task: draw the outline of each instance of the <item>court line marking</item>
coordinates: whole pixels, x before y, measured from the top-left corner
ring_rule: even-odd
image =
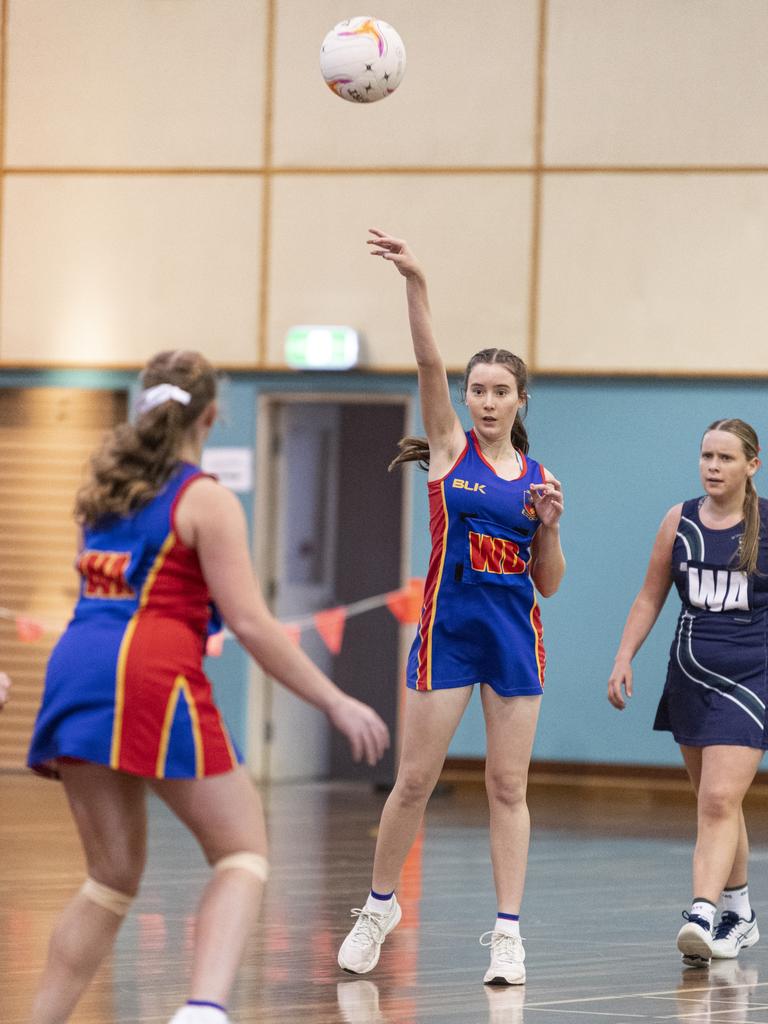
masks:
[[[670,990],[642,992],[620,993],[609,995],[585,997],[577,997],[569,999],[563,999],[547,1002],[525,1003],[525,1009],[569,1004],[622,999],[673,996],[678,996],[678,989]],[[710,992],[716,990],[710,985],[705,985],[700,988],[692,988],[684,990],[686,995],[696,992]],[[727,988],[752,988],[752,985],[743,984],[741,985],[728,985]],[[754,983],[755,988],[768,986],[768,982]]]

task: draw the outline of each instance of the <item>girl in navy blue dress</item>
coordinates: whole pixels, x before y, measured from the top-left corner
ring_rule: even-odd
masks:
[[[371,891],[337,957],[342,969],[362,975],[375,967],[383,940],[402,916],[394,891],[454,734],[476,684],[480,684],[487,734],[486,780],[491,812],[491,851],[498,906],[498,919],[485,944],[491,946],[491,964],[484,978],[485,983],[522,984],[526,979],[519,923],[530,828],[526,799],[527,774],[544,680],[545,657],[536,591],[546,597],[557,591],[565,569],[558,531],[563,505],[560,483],[528,454],[528,439],[520,416],[527,404],[527,370],[522,360],[506,350],[486,349],[472,357],[465,372],[464,393],[474,427],[465,432],[453,407],[445,368],[433,335],[424,274],[405,242],[372,230],[372,253],[392,262],[404,277],[426,439],[405,438],[396,462],[417,461],[429,468],[428,490],[432,547],[422,612],[408,662],[403,741],[396,784],[384,808],[378,834]]]
[[[608,685],[609,701],[622,710],[633,691],[631,662],[652,627],[674,582],[682,602],[665,684],[653,728],[673,732],[697,796],[698,826],[693,862],[693,903],[676,941],[686,966],[707,967],[711,958],[732,959],[760,937],[747,888],[748,839],[741,805],[768,744],[766,725],[768,679],[768,502],[756,494],[752,478],[760,466],[758,439],[752,427],[737,418],[712,422],[702,438],[699,467],[705,495],[673,506],[663,520],[655,542],[645,581],[630,611]]]

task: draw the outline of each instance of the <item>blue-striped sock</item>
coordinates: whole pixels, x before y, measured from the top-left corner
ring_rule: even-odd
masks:
[[[498,912],[495,925],[494,930],[510,936],[520,937],[519,914],[510,914],[503,912]]]
[[[366,902],[366,909],[374,911],[378,913],[385,912],[391,909],[394,896],[394,890],[386,894],[379,893],[371,889]]]

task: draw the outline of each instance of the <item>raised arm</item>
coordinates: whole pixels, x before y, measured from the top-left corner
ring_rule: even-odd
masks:
[[[439,472],[441,468],[448,470],[465,446],[465,435],[452,404],[445,366],[433,333],[426,278],[421,267],[405,241],[391,236],[377,229],[370,229],[372,236],[368,241],[372,254],[393,262],[406,281],[406,293],[410,328],[417,367],[422,416],[430,448],[431,466]]]
[[[627,618],[608,684],[608,699],[613,706],[621,711],[626,707],[626,698],[631,698],[633,693],[633,680],[631,662],[652,628],[664,604],[672,584],[671,565],[672,550],[683,505],[679,504],[670,509],[663,520],[656,536],[643,586],[634,601]]]
[[[364,758],[370,764],[376,764],[389,744],[388,728],[373,709],[344,693],[291,641],[267,607],[252,569],[244,514],[236,496],[213,480],[204,478],[192,483],[180,500],[176,515],[176,527],[182,542],[196,549],[204,577],[212,597],[234,635],[266,672],[302,699],[320,709],[348,739],[356,761]]]

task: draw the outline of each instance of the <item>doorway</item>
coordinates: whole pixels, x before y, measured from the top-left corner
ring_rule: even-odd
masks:
[[[265,402],[258,433],[267,442],[261,446],[259,521],[267,528],[256,531],[262,547],[259,560],[270,606],[280,621],[304,620],[327,608],[342,607],[398,589],[407,577],[407,475],[386,470],[408,425],[409,399],[403,396],[272,395]],[[324,716],[269,679],[265,681],[260,775],[270,780],[366,778],[377,784],[390,785],[394,778],[394,746],[401,675],[401,628],[384,605],[346,618],[340,651],[333,655],[312,625],[301,629],[301,647],[346,692],[372,705],[390,726],[394,744],[379,766],[372,769],[353,764],[345,739],[330,729]]]

